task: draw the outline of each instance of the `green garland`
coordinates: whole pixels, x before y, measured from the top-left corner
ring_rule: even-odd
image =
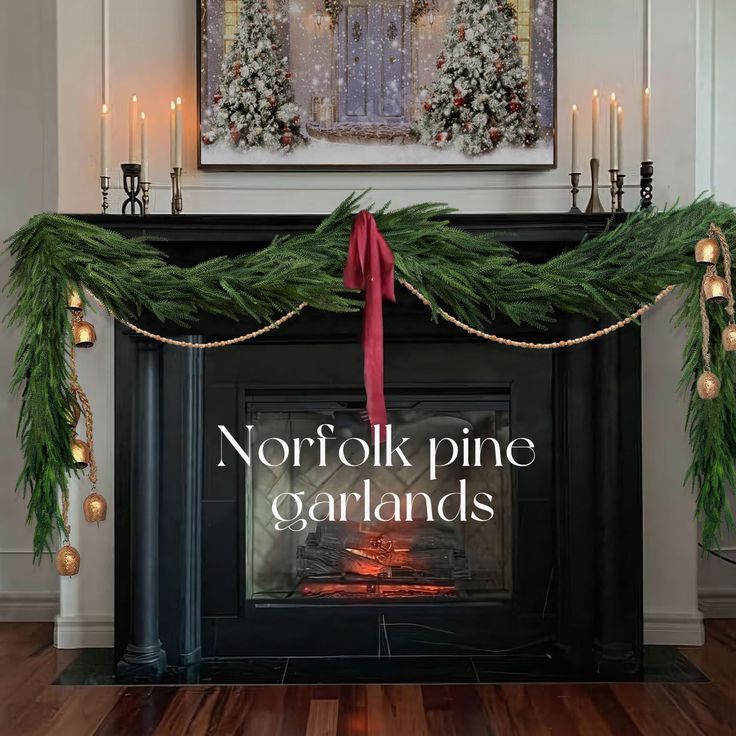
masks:
[[[15,260],[8,287],[16,301],[8,320],[21,330],[12,387],[23,394],[18,428],[25,464],[18,484],[28,498],[28,523],[35,524],[34,547],[36,559],[53,546],[54,532],[63,530],[57,493],[66,493],[72,461],[65,415],[71,399],[68,364],[71,332],[65,304],[71,288],[95,294],[116,318],[131,321],[147,310],[161,320],[188,325],[202,312],[268,321],[304,302],[318,309],[342,313],[359,309],[363,301],[341,285],[350,228],[361,197],[351,196],[311,233],[277,239],[260,252],[232,258],[216,258],[189,268],[170,266],[161,252],[140,239],[127,239],[114,232],[60,215],[44,214],[34,217],[8,241]],[[698,490],[698,512],[703,522],[703,545],[716,545],[722,522],[732,525],[725,489],[736,481],[736,372],[733,359],[715,344],[725,320],[722,308],[709,308],[714,329],[713,370],[724,383],[719,400],[701,402],[692,386],[702,370],[699,289],[703,269],[694,263],[692,248],[714,222],[732,242],[736,239],[736,217],[732,208],[701,199],[691,205],[655,214],[639,214],[538,266],[518,261],[513,250],[486,236],[470,234],[447,226],[448,207],[426,203],[393,211],[383,208],[375,212],[379,227],[395,253],[397,275],[416,286],[436,309],[443,308],[479,328],[492,322],[498,313],[542,329],[553,321],[555,311],[619,320],[656,296],[668,284],[680,285],[685,296],[678,318],[688,331],[681,386],[692,393],[687,421],[693,454],[689,475]]]

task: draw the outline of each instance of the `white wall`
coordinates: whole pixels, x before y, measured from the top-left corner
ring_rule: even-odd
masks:
[[[702,23],[704,46],[711,51],[703,63],[703,81],[713,92],[704,103],[709,114],[704,116],[702,137],[707,143],[703,151],[699,188],[711,192],[721,201],[736,205],[736,137],[734,129],[736,118],[736,98],[733,94],[733,61],[736,50],[736,4],[729,0],[711,0],[703,6]],[[700,560],[699,596],[701,608],[706,618],[736,617],[736,567],[714,557],[708,557]],[[736,534],[724,531],[721,552],[728,557],[736,560]],[[732,503],[732,507],[736,513],[736,504]]]
[[[55,54],[54,35],[55,7],[43,0],[9,0],[3,4],[0,21],[0,166],[3,182],[0,186],[0,242],[4,240],[33,213],[56,206],[56,160],[55,141],[47,139],[46,131],[53,130],[55,113]],[[0,466],[3,471],[0,477],[0,619],[52,620],[58,606],[58,580],[51,560],[45,559],[40,567],[32,566],[32,530],[25,525],[25,500],[13,491],[23,463],[15,438],[18,402],[4,390],[10,381],[17,338],[4,327],[0,327],[0,441]],[[0,257],[0,283],[6,284],[11,264],[8,255],[4,253]],[[0,295],[0,313],[5,316],[11,303],[5,295]]]
[[[646,1],[559,0],[559,108],[561,112],[560,167],[553,172],[418,174],[292,173],[288,174],[202,173],[196,171],[195,0],[130,0],[125,3],[111,2],[111,101],[113,113],[113,160],[122,161],[125,153],[125,113],[128,96],[136,91],[150,123],[154,211],[166,211],[169,207],[167,118],[169,98],[181,94],[186,104],[185,212],[327,212],[350,191],[371,186],[376,203],[390,199],[396,205],[429,200],[445,201],[466,212],[507,211],[564,211],[569,207],[567,110],[576,101],[583,112],[582,130],[587,130],[587,101],[593,87],[614,92],[628,109],[629,206],[635,203],[639,150],[638,107],[650,53],[653,96],[653,146],[657,167],[657,202],[690,201],[696,192],[697,0],[652,0],[651,47],[647,44]],[[644,389],[645,603],[649,641],[699,643],[702,633],[696,598],[697,558],[693,500],[682,482],[687,451],[683,402],[675,396],[683,336],[672,332],[668,319],[673,305],[667,305],[644,319]],[[97,210],[97,114],[100,102],[100,0],[58,0],[58,139],[59,209],[68,212]],[[73,518],[83,562],[81,575],[62,585],[62,616],[59,622],[59,644],[66,646],[109,638],[112,609],[112,526],[83,527]],[[111,424],[112,354],[109,325],[96,317],[100,342],[90,354],[80,356],[80,373],[96,411],[96,445],[103,489],[112,505],[112,447]],[[85,487],[76,492],[73,507],[77,510]],[[31,195],[28,210],[39,209],[38,201]],[[113,193],[113,209],[118,208],[119,189]]]

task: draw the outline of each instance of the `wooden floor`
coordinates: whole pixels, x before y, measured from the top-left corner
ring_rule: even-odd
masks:
[[[673,736],[736,734],[736,621],[708,622],[706,647],[682,651],[713,680],[710,684],[521,685],[469,686],[392,686],[126,687],[62,687],[49,685],[77,654],[52,648],[52,624],[0,624],[0,734],[4,736],[47,735],[82,736],[89,734],[116,736],[233,734],[256,736],[464,736],[519,734],[574,736],[627,736],[634,733]]]

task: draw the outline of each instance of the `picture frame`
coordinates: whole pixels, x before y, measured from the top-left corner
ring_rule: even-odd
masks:
[[[217,171],[521,171],[554,169],[557,165],[557,0],[501,0],[495,5],[453,0],[319,0],[304,5],[293,0],[197,0],[198,119],[199,123],[198,168]]]

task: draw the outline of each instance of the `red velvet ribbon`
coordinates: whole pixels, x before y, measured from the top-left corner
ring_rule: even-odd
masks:
[[[367,414],[372,427],[378,425],[381,440],[385,439],[387,417],[384,392],[383,335],[383,320],[382,299],[395,301],[394,284],[394,257],[390,247],[383,237],[372,214],[362,210],[355,218],[352,228],[347,259],[344,270],[344,283],[346,287],[365,291],[365,303],[363,321],[362,343],[364,355],[364,380],[367,399]]]

